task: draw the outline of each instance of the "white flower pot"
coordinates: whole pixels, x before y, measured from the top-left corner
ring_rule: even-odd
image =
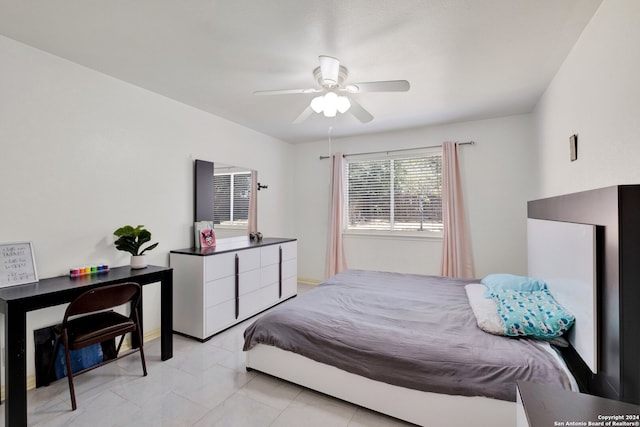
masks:
[[[148,264],[147,263],[146,255],[138,255],[136,256],[132,255],[131,258],[130,265],[132,269],[139,269],[146,268]]]

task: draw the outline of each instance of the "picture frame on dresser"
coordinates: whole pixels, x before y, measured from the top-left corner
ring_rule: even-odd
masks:
[[[213,221],[199,221],[194,223],[194,240],[196,248],[202,248],[215,247],[216,243],[214,227],[213,226]]]

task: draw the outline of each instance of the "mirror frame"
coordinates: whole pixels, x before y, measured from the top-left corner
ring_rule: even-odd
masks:
[[[208,161],[196,159],[194,163],[194,222],[205,221],[213,221],[214,217],[214,187],[213,183],[214,163]]]

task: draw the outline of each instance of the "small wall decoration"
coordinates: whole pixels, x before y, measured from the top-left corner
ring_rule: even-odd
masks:
[[[213,229],[213,221],[200,221],[194,223],[195,245],[196,248],[202,248],[215,247],[216,244],[215,233]]]
[[[38,277],[32,243],[30,242],[19,242],[15,243],[6,243],[0,244],[0,287],[10,286],[36,282],[38,281]]]
[[[573,161],[577,160],[578,156],[578,144],[577,146],[578,140],[578,136],[579,135],[575,134],[570,136],[570,160]]]

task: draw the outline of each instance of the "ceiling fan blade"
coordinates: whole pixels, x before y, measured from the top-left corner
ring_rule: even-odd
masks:
[[[351,107],[348,111],[356,117],[360,121],[363,123],[367,123],[371,121],[374,117],[357,102],[354,99],[350,98]]]
[[[253,94],[258,96],[267,95],[273,95],[294,94],[298,94],[317,93],[321,91],[320,89],[310,88],[304,89],[292,89],[272,90],[268,90],[254,91]]]
[[[314,112],[312,108],[309,106],[291,123],[296,124],[298,124],[304,121],[310,117]]]
[[[339,60],[335,58],[329,56],[319,55],[320,68],[322,77],[324,83],[332,86],[337,85],[338,81],[340,66]]]
[[[409,82],[405,80],[393,80],[391,81],[365,82],[348,84],[345,89],[349,93],[372,92],[402,92],[407,91],[411,88]]]

